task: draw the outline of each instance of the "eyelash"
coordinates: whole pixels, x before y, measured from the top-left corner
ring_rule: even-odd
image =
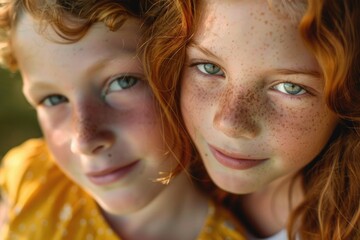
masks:
[[[125,90],[134,87],[141,79],[138,77],[130,75],[120,75],[122,76],[117,76],[110,79],[109,83],[107,85],[106,89],[105,94],[109,94],[107,93],[112,92],[123,90]],[[122,81],[123,80],[134,80],[128,85],[132,85],[127,87],[121,86],[120,81]],[[117,81],[118,86],[114,86],[117,87],[120,89],[111,90],[112,84],[116,83]]]
[[[305,87],[301,85],[288,81],[286,82],[282,82],[278,83],[270,88],[283,94],[285,94],[293,97],[297,97],[302,96],[308,94],[312,95],[310,91]],[[285,84],[288,84],[292,85],[296,87],[300,88],[299,93],[292,94],[288,92],[287,93],[285,88],[286,88]],[[281,88],[281,89],[285,91],[282,91],[276,87],[282,84],[284,84]]]
[[[202,74],[208,76],[214,76],[225,77],[225,72],[221,69],[224,69],[220,66],[211,62],[205,61],[202,62],[198,61],[200,62],[195,62],[189,65],[189,66],[193,68],[194,66],[198,72],[199,71]],[[215,66],[223,73],[219,74],[213,74],[206,72],[205,68],[205,64],[206,66],[207,64]],[[204,71],[200,70],[199,67],[201,65],[203,65]]]
[[[278,83],[272,87],[270,88],[281,93],[289,96],[290,97],[301,97],[305,95],[314,95],[308,88],[299,84],[294,83],[290,81],[285,81],[287,82],[282,82]],[[196,62],[189,64],[189,67],[195,67],[197,71],[206,76],[212,76],[219,77],[217,76],[225,77],[225,74],[222,67],[218,65],[211,62],[205,61],[198,61],[200,62]],[[285,91],[281,91],[275,87],[281,84],[292,84],[302,89],[299,91],[303,93],[292,94]],[[199,69],[199,65],[207,65],[205,64],[210,64],[215,66],[218,67],[222,74],[215,74],[207,73],[205,70],[203,71]],[[284,85],[283,88],[284,90]]]
[[[111,79],[106,87],[106,89],[104,92],[104,96],[109,93],[112,92],[129,89],[136,85],[141,79],[138,77],[130,75],[122,75],[124,76],[119,76],[112,78]],[[53,107],[68,101],[66,97],[60,94],[50,94],[38,101],[38,105],[42,105],[48,107]],[[128,85],[132,85],[128,87],[121,86],[119,83],[118,89],[112,90],[111,87],[116,81],[126,80],[130,80],[129,79],[133,81]],[[52,102],[53,100],[57,101],[56,103]],[[53,98],[56,97],[56,99]]]
[[[53,94],[49,95],[40,100],[39,105],[42,105],[47,107],[51,107],[56,106],[62,103],[67,102],[67,98],[59,94]],[[54,98],[52,97],[57,97],[57,100],[59,100],[59,102],[55,104],[51,103],[51,98]],[[46,103],[48,99],[49,102],[50,100],[49,104]]]

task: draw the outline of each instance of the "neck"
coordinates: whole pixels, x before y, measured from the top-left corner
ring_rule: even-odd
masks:
[[[241,217],[251,234],[257,237],[269,237],[277,233],[286,227],[290,214],[301,202],[303,198],[303,192],[300,178],[297,178],[294,183],[291,178],[287,177],[286,179],[279,179],[273,182],[265,188],[253,193],[245,195],[241,197]]]
[[[125,239],[145,239],[150,240],[154,239],[158,240],[165,239],[196,239],[201,230],[207,216],[208,204],[208,199],[199,193],[196,188],[191,182],[189,178],[185,173],[182,173],[175,178],[169,184],[160,194],[160,195],[145,207],[137,212],[122,216],[111,215],[104,213],[105,217],[118,235]],[[162,183],[153,183],[157,185]]]

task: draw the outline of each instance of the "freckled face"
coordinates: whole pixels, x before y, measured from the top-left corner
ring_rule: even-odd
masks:
[[[310,162],[321,150],[328,140],[337,122],[336,118],[327,108],[323,99],[324,82],[319,76],[317,64],[302,43],[296,27],[289,21],[277,15],[269,7],[266,1],[249,0],[235,1],[208,0],[203,2],[200,21],[194,38],[188,49],[188,57],[182,81],[181,94],[181,108],[187,128],[201,155],[207,170],[217,185],[226,190],[236,193],[251,193],[266,187],[274,180],[289,177]]]
[[[178,163],[165,155],[166,149],[163,141],[161,127],[151,91],[144,78],[142,65],[137,56],[136,49],[140,33],[140,22],[130,18],[117,32],[111,32],[101,23],[95,24],[84,38],[74,44],[61,44],[48,40],[58,38],[52,30],[48,29],[47,36],[39,35],[36,29],[37,25],[30,16],[25,15],[19,21],[13,40],[15,52],[24,82],[24,93],[31,104],[36,108],[40,124],[49,147],[59,167],[71,178],[93,196],[104,210],[116,214],[124,214],[141,209],[161,193],[165,186],[151,181],[159,177],[159,172],[168,172]]]

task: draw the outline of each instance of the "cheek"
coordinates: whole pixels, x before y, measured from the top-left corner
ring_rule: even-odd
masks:
[[[273,119],[273,123],[270,129],[269,139],[272,141],[266,141],[277,150],[277,154],[286,159],[290,159],[289,164],[309,163],[322,149],[330,137],[336,125],[336,118],[329,112],[321,110],[317,111],[313,109],[311,111],[304,109],[301,111],[295,112],[287,111],[287,114],[283,114],[279,119]]]
[[[142,99],[142,101],[138,103],[136,107],[135,106],[128,112],[130,113],[128,117],[124,117],[123,113],[118,112],[118,118],[123,120],[121,122],[118,120],[120,127],[125,129],[131,126],[132,129],[140,134],[144,135],[144,138],[149,137],[148,132],[154,132],[154,135],[149,136],[157,136],[162,129],[160,116],[161,116],[159,108],[161,108],[155,104],[153,97],[147,97]]]
[[[215,98],[212,93],[205,91],[200,87],[195,84],[191,83],[193,81],[187,79],[182,82],[181,91],[181,110],[183,118],[190,134],[193,135],[196,130],[201,129],[209,125],[213,118],[212,114],[215,101],[214,100]]]
[[[70,136],[69,138],[70,133],[67,133],[61,130],[62,129],[57,129],[49,126],[43,123],[40,123],[43,133],[45,139],[50,151],[54,157],[55,162],[57,162],[62,168],[66,168],[67,164],[72,161],[70,149]]]
[[[61,112],[55,116],[52,116],[48,114],[44,113],[41,110],[37,112],[38,120],[39,123],[42,131],[45,138],[48,143],[57,146],[62,146],[70,141],[71,135],[70,129],[71,130],[71,126],[68,121],[61,118],[60,115],[66,116],[66,112]]]
[[[127,113],[118,113],[118,118],[112,123],[114,124],[113,128],[117,133],[118,139],[122,141],[122,142],[126,142],[133,151],[142,152],[147,152],[143,154],[162,154],[167,151],[166,145],[164,139],[165,132],[163,127],[158,108],[153,102],[153,98],[149,98],[140,103],[138,107]]]

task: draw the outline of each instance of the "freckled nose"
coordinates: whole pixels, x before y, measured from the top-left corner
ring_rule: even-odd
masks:
[[[256,102],[259,100],[253,95],[248,93],[248,94],[237,93],[235,89],[231,89],[222,95],[218,105],[218,107],[213,120],[214,127],[226,135],[233,138],[246,138],[250,139],[256,137],[260,131],[260,128],[256,120],[257,111],[258,111]]]
[[[83,112],[75,114],[73,118],[73,133],[71,145],[71,149],[73,153],[80,154],[91,155],[98,154],[110,148],[114,142],[115,138],[114,134],[106,128],[106,122],[104,118],[100,112],[92,111],[92,113],[85,113]]]

